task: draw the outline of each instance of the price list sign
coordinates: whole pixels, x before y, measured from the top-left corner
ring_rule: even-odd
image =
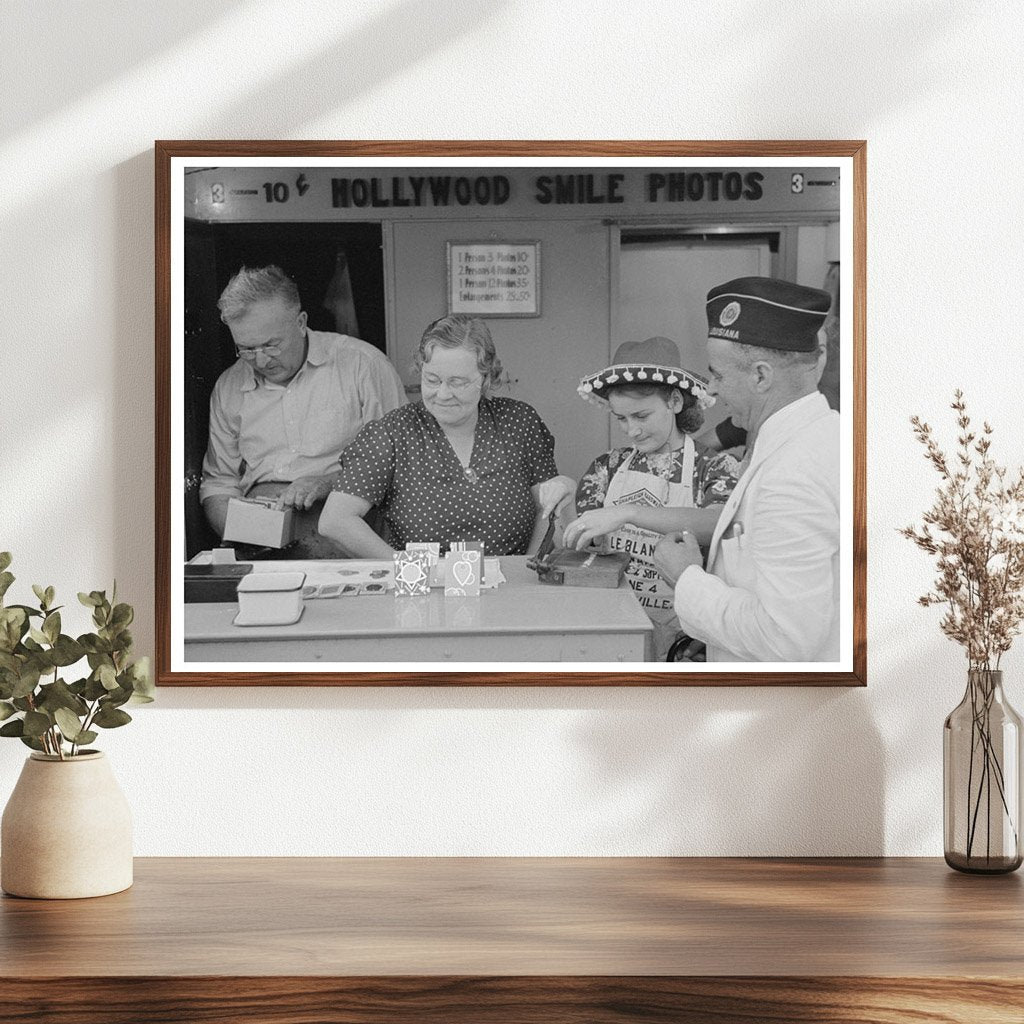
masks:
[[[494,317],[524,317],[540,315],[540,243],[536,241],[521,242],[447,242],[449,312]]]

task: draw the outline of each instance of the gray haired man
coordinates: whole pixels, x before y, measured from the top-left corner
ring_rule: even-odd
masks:
[[[298,544],[288,550],[295,557],[321,557],[338,553],[317,535],[316,524],[322,504],[337,477],[339,455],[363,425],[406,403],[404,387],[394,367],[378,349],[354,337],[309,329],[296,284],[275,265],[258,268],[243,268],[229,281],[218,302],[222,321],[227,324],[235,344],[237,360],[219,376],[211,396],[209,437],[200,492],[202,507],[215,533],[223,535],[229,500],[233,497],[273,497],[278,507],[296,509]]]

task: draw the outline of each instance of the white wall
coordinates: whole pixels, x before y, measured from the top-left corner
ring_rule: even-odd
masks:
[[[908,416],[918,411],[951,435],[947,403],[956,384],[996,427],[997,455],[1015,464],[1024,454],[1024,418],[1020,414],[1022,222],[1024,14],[1011,2],[772,3],[749,0],[622,2],[375,0],[335,2],[50,2],[5,0],[0,14],[0,547],[15,551],[16,595],[33,582],[53,582],[66,597],[116,578],[140,611],[136,636],[143,651],[153,644],[152,141],[156,138],[868,138],[869,687],[865,689],[169,689],[105,744],[134,809],[139,854],[940,854],[941,722],[960,695],[964,663],[914,598],[931,579],[925,559],[895,532],[928,502],[934,482],[909,433]],[[25,748],[11,740],[0,744],[0,803],[13,786]],[[1006,661],[1011,699],[1024,710],[1023,641]]]

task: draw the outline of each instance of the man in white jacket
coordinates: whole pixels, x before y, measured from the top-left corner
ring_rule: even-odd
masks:
[[[708,662],[833,662],[839,660],[839,416],[816,389],[827,357],[821,329],[831,302],[827,292],[767,278],[752,277],[733,280],[710,291],[707,302],[710,390],[729,405],[734,422],[748,432],[748,442],[739,482],[724,508],[711,540],[706,571],[697,541],[689,534],[667,534],[655,551],[655,565],[675,590],[675,608],[685,633],[706,643]]]

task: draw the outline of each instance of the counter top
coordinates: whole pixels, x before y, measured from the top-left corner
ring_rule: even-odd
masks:
[[[197,603],[184,605],[185,659],[193,663],[284,661],[292,665],[304,663],[392,662],[435,663],[443,667],[456,662],[643,662],[650,645],[651,623],[625,579],[618,589],[584,588],[540,584],[522,556],[505,556],[498,561],[508,582],[482,591],[478,597],[445,597],[440,587],[423,596],[396,596],[392,593],[307,600],[299,621],[288,625],[235,626],[236,603]],[[363,563],[326,563],[278,562],[261,565],[261,572],[313,566],[320,571]]]
[[[1021,1021],[1024,1004],[1024,889],[1020,875],[972,876],[954,873],[936,859],[395,858],[137,859],[135,887],[121,894],[85,901],[0,900],[0,1012],[44,992],[65,992],[79,1015],[47,1019],[115,1022],[193,1018],[159,1016],[155,1001],[175,998],[178,1006],[219,1007],[217,1022],[419,1021],[745,1021],[898,1021],[897,1009],[946,1013],[926,1020]],[[102,996],[106,1005],[86,1013],[88,1000]]]

